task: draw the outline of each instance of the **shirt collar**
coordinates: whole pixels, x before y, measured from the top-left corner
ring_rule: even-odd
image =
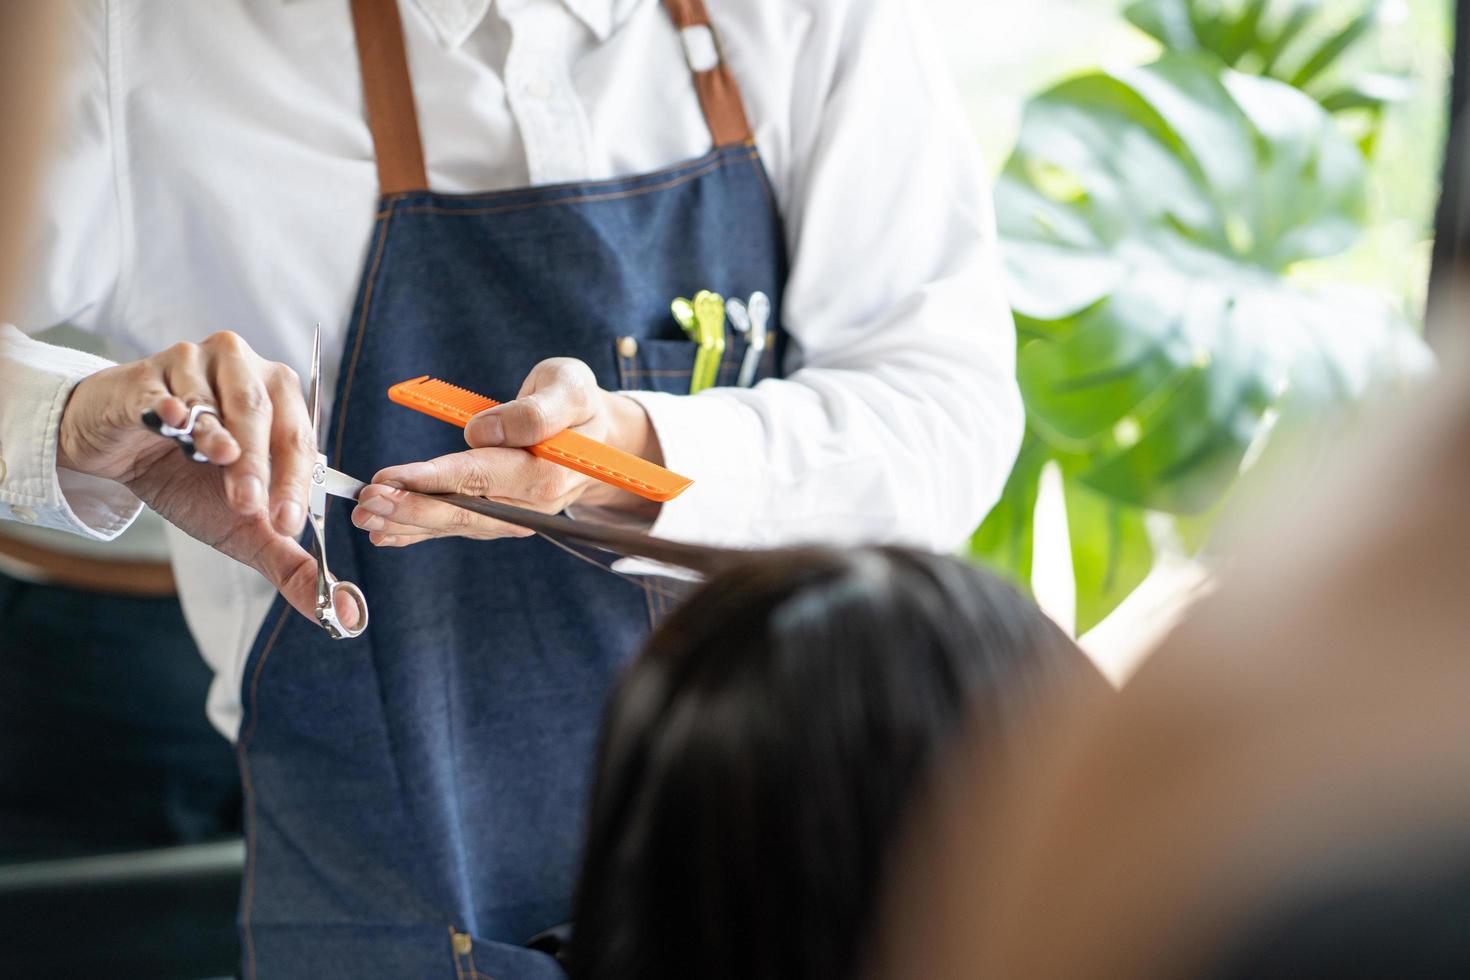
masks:
[[[461,45],[483,20],[494,0],[413,0],[430,22],[442,43],[452,47]],[[654,0],[560,0],[600,41],[605,41],[641,3]]]
[[[433,26],[441,41],[447,45],[456,47],[462,44],[483,20],[495,0],[414,0]],[[560,0],[599,40],[604,42],[642,0]]]

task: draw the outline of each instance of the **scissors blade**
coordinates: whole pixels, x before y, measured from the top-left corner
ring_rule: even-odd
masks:
[[[315,444],[320,451],[322,447],[322,427],[320,423],[321,403],[320,325],[318,321],[315,329],[313,346],[308,406]]]
[[[358,480],[327,466],[323,471],[324,475],[321,482],[322,488],[326,494],[353,501],[357,500],[361,492],[366,485],[363,481]]]

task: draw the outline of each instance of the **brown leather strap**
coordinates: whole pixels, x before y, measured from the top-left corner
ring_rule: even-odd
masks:
[[[697,92],[715,146],[743,145],[753,143],[753,134],[747,118],[737,83],[725,64],[722,58],[713,68],[700,71],[691,66]],[[691,28],[707,27],[713,34],[713,29],[703,0],[664,0],[664,4],[679,31]]]
[[[62,586],[83,591],[145,597],[166,597],[176,595],[175,581],[168,562],[106,560],[60,552],[0,533],[0,570],[28,582]]]
[[[369,125],[374,143],[382,195],[429,189],[397,0],[350,0]],[[754,140],[737,83],[722,59],[709,70],[691,69],[700,103],[715,146],[746,145]],[[663,0],[677,29],[703,28],[713,31],[703,0]]]
[[[423,153],[397,0],[352,0],[351,6],[368,120],[374,143],[381,195],[428,189]]]

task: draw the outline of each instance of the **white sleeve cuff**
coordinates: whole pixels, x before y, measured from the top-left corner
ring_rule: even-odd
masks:
[[[82,379],[111,365],[111,361],[33,340],[10,325],[0,324],[0,445],[0,518],[68,531],[97,540],[112,540],[131,524],[143,505],[119,483],[56,467],[57,439],[61,416],[73,388]]]
[[[621,392],[642,404],[661,444],[665,467],[693,480],[692,485],[674,500],[664,503],[649,532],[667,540],[717,547],[751,547],[762,537],[754,526],[767,485],[760,417],[732,393],[712,392],[691,396],[644,391]]]

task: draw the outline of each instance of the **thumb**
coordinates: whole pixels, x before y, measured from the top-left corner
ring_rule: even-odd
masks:
[[[466,428],[465,439],[471,447],[528,447],[544,441],[564,430],[591,420],[599,388],[590,368],[583,362],[568,358],[556,358],[540,363],[532,372],[518,399],[489,409],[472,419]]]
[[[273,535],[271,540],[258,554],[251,564],[269,580],[292,607],[316,624],[317,572],[317,561],[296,541],[290,538]],[[347,595],[339,594],[334,599],[337,615],[345,626],[354,628],[360,615],[356,605]]]

